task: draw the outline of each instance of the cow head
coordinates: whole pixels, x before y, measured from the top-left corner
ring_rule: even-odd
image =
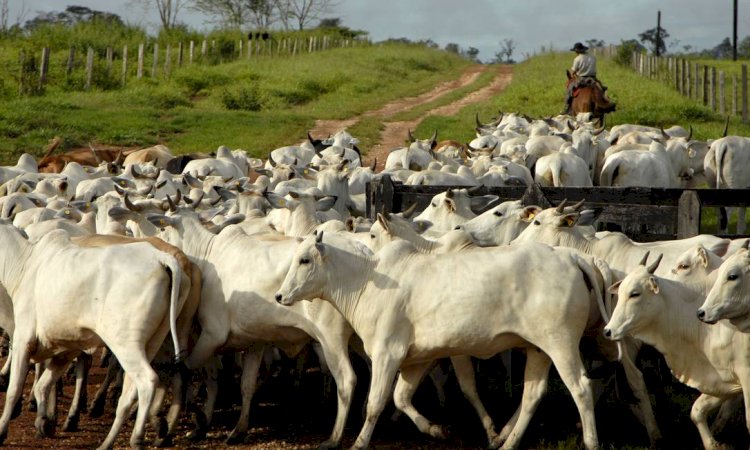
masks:
[[[744,243],[743,248],[725,260],[723,264],[719,267],[715,282],[702,306],[697,311],[698,318],[705,323],[713,324],[722,319],[727,319],[745,333],[750,332],[750,299],[747,294],[748,290],[747,284],[750,280],[750,252],[747,248],[750,240]]]

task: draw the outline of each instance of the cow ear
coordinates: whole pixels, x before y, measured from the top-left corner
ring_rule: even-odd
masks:
[[[702,246],[698,247],[698,255],[702,264],[704,268],[708,266],[709,261],[708,256],[706,249]]]
[[[254,168],[255,172],[261,175],[266,175],[264,176],[272,177],[272,173],[270,170],[262,168]]]
[[[289,204],[289,201],[283,197],[273,192],[268,192],[265,196],[268,201],[272,207],[278,209],[283,208],[287,208]]]
[[[431,227],[432,227],[433,223],[427,220],[416,220],[412,222],[412,226],[415,231],[420,234],[424,233],[426,231]]]
[[[316,211],[326,211],[332,208],[335,204],[337,200],[337,196],[326,196],[316,202]]]
[[[355,228],[355,224],[354,219],[352,216],[350,216],[346,218],[345,223],[346,228],[348,232],[354,232]]]
[[[531,222],[542,210],[539,206],[531,205],[533,206],[528,206],[524,208],[521,212],[519,216],[521,220],[523,220],[527,222]]]
[[[577,222],[579,217],[579,213],[571,213],[560,216],[558,224],[559,227],[566,227],[570,228],[574,226]]]
[[[446,205],[446,206],[450,212],[455,212],[457,208],[456,209],[456,204],[454,200],[450,198],[445,198],[444,201]]]
[[[621,284],[621,281],[617,281],[617,282],[610,286],[608,290],[609,293],[612,294],[617,294],[618,292],[618,290]]]
[[[651,291],[655,294],[658,294],[660,290],[659,287],[658,283],[655,277],[651,276],[648,280],[648,286]]]
[[[378,222],[388,234],[391,234],[389,225],[388,221],[383,214],[379,213],[377,213],[377,220]]]

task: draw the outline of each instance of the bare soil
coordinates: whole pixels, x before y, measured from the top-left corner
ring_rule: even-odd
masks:
[[[361,116],[368,117],[382,117],[385,127],[381,133],[380,140],[372,148],[367,150],[364,159],[365,164],[370,164],[376,157],[378,162],[377,171],[382,170],[388,154],[391,150],[402,146],[409,130],[414,130],[424,118],[429,115],[451,116],[464,107],[484,100],[499,93],[510,83],[512,76],[512,68],[508,66],[501,66],[497,68],[481,65],[475,65],[470,68],[457,79],[439,84],[430,91],[415,97],[400,99],[387,104],[378,110],[366,112]],[[457,89],[470,84],[476,80],[479,75],[488,70],[496,70],[497,74],[494,80],[487,86],[475,91],[456,101],[429,111],[419,118],[411,121],[389,121],[391,117],[437,99]],[[352,126],[357,123],[359,117],[339,121],[327,120],[318,120],[312,133],[316,136],[332,134]]]

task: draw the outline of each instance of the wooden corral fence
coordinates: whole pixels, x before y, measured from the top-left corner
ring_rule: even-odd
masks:
[[[112,88],[118,85],[125,86],[129,80],[146,78],[167,79],[178,69],[184,66],[196,64],[214,64],[220,62],[227,62],[244,58],[249,60],[260,57],[288,57],[338,48],[359,47],[369,45],[370,41],[359,39],[345,39],[338,37],[323,35],[297,38],[245,39],[232,42],[209,40],[170,43],[148,42],[132,46],[124,45],[119,48],[96,49],[88,47],[85,52],[78,48],[72,47],[63,55],[58,51],[53,59],[49,47],[42,48],[33,54],[24,50],[19,51],[18,69],[10,69],[18,74],[18,94],[22,96],[42,92],[46,85],[52,82],[65,83],[68,89],[77,87],[69,81],[75,77],[83,77],[82,90],[89,90],[93,87]],[[53,80],[52,72],[59,78]]]
[[[524,205],[537,205],[544,208],[556,205],[564,199],[574,203],[585,199],[585,208],[600,210],[597,221],[602,229],[620,230],[634,240],[641,242],[685,238],[700,234],[701,214],[706,207],[750,207],[750,189],[673,189],[630,187],[626,188],[594,187],[559,188],[553,187],[541,187],[536,184],[529,187],[479,187],[474,195],[494,194],[502,201],[521,199]],[[426,208],[433,196],[453,187],[449,186],[413,186],[394,181],[385,174],[380,181],[373,182],[368,186],[367,199],[367,216],[373,220],[378,212],[399,212],[416,203],[418,212]],[[737,235],[726,235],[733,238],[746,237]],[[713,235],[718,230],[706,230]]]
[[[738,73],[727,73],[712,66],[679,57],[658,57],[634,51],[631,59],[632,69],[642,76],[651,79],[664,81],[684,96],[692,99],[723,115],[741,116],[743,124],[748,122],[748,73],[747,64],[738,65]]]

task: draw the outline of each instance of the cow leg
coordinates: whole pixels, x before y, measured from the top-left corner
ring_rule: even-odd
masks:
[[[11,356],[9,352],[0,372],[0,392],[6,392],[9,380],[9,376],[11,363]]]
[[[204,439],[208,428],[211,422],[218,393],[218,374],[221,363],[218,356],[211,357],[212,364],[208,365],[204,368],[205,375],[203,381],[206,387],[206,399],[202,410],[194,410],[194,415],[195,429],[188,433],[187,438],[194,441]]]
[[[63,427],[63,431],[70,432],[77,431],[81,411],[85,411],[87,406],[87,394],[86,390],[88,378],[88,373],[92,363],[92,356],[82,352],[78,357],[76,363],[76,383],[75,392],[66,421]]]
[[[471,403],[480,419],[488,437],[488,441],[491,445],[497,437],[493,421],[487,412],[480,399],[476,387],[475,372],[470,356],[458,356],[450,358],[460,387],[466,399]]]
[[[32,388],[31,393],[28,400],[27,407],[28,411],[33,412],[37,412],[37,400],[34,394],[34,388],[37,384],[39,380],[45,369],[45,365],[42,363],[34,363],[34,380],[32,384]]]
[[[404,412],[414,423],[421,432],[429,435],[435,438],[445,439],[447,436],[442,427],[431,422],[418,412],[412,403],[412,398],[422,380],[434,363],[434,360],[422,363],[401,367],[396,383],[393,396],[395,405],[398,409]]]
[[[542,397],[546,391],[551,360],[546,354],[537,349],[528,349],[524,376],[524,387],[520,406],[517,412],[506,425],[501,432],[490,444],[490,448],[497,448],[505,440],[503,448],[518,448],[521,439]]]
[[[652,407],[642,372],[635,366],[634,357],[637,353],[637,349],[632,339],[627,338],[622,344],[623,352],[621,362],[625,371],[627,381],[638,401],[637,410],[634,406],[633,411],[640,421],[646,428],[650,442],[653,446],[661,437]]]
[[[589,450],[599,447],[598,438],[596,430],[591,382],[586,376],[585,369],[581,361],[578,345],[578,340],[564,347],[552,347],[548,353],[554,364],[561,379],[570,392],[579,412],[582,424],[584,445]],[[527,355],[535,352],[529,351]]]
[[[189,379],[189,374],[184,364],[180,364],[179,370],[173,375],[171,384],[172,388],[172,402],[166,420],[167,426],[166,435],[156,440],[155,445],[159,447],[166,447],[171,446],[172,440],[179,420],[180,414],[185,407],[186,391]]]
[[[721,405],[723,399],[706,394],[701,394],[691,407],[690,418],[696,426],[701,437],[704,448],[718,448],[718,443],[712,435],[707,422],[707,418],[709,414]]]
[[[367,448],[372,436],[373,431],[378,419],[384,408],[385,404],[393,386],[394,379],[404,355],[390,353],[385,349],[381,349],[374,353],[372,360],[372,377],[368,396],[366,418],[362,428],[352,448],[355,449],[362,449]]]
[[[713,435],[721,433],[727,424],[738,411],[743,403],[743,395],[737,394],[728,398],[723,401],[717,414],[710,428]]]
[[[119,363],[116,358],[113,356],[109,358],[109,364],[107,372],[103,381],[96,393],[93,401],[89,409],[89,417],[96,418],[101,417],[103,414],[107,395],[110,385],[114,380],[121,369]]]
[[[337,448],[340,444],[350,407],[356,383],[356,375],[349,360],[348,343],[352,333],[348,329],[332,336],[327,336],[323,338],[318,337],[323,355],[321,362],[325,361],[336,383],[337,393],[337,413],[332,432],[328,439],[320,444],[319,448]]]
[[[20,400],[25,380],[29,367],[29,357],[28,348],[29,340],[23,339],[14,336],[14,345],[11,351],[11,356],[12,360],[10,372],[10,378],[3,411],[0,417],[0,445],[4,441],[7,436],[11,415],[17,402]]]
[[[123,387],[117,406],[115,418],[108,434],[105,439],[99,447],[98,450],[107,450],[112,448],[117,435],[129,413],[131,408],[135,401],[138,394],[135,386],[129,376],[124,376]]]
[[[249,419],[249,415],[252,398],[256,389],[259,369],[262,359],[265,346],[259,345],[246,350],[243,355],[241,383],[242,400],[241,413],[238,422],[225,442],[230,445],[241,443],[244,439],[247,433]]]
[[[45,365],[45,370],[34,387],[34,395],[37,400],[37,415],[35,423],[38,438],[52,437],[55,433],[56,421],[56,396],[55,385],[58,379],[62,376],[72,359],[76,356],[77,352],[72,352],[56,356],[48,360]]]

